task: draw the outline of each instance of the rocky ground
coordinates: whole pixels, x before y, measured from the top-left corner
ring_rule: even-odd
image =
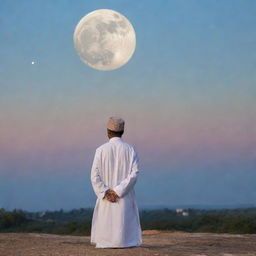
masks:
[[[201,233],[194,233],[154,231],[143,231],[143,242],[142,246],[125,249],[96,249],[90,242],[90,236],[68,236],[32,233],[0,233],[0,256],[108,256],[112,255],[125,256],[160,256],[164,255],[181,256],[219,256],[236,256],[240,255],[247,256],[256,256],[256,235],[243,235],[223,234]]]

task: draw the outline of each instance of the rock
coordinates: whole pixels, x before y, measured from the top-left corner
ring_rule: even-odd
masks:
[[[96,249],[90,242],[90,236],[82,236],[60,235],[29,233],[0,233],[0,256],[75,256],[110,256],[108,255],[125,256],[131,255],[138,256],[224,256],[256,256],[256,234],[251,234],[238,235],[232,234],[195,233],[178,232],[153,230],[145,230],[143,233],[143,242],[142,246],[138,247],[118,249]]]

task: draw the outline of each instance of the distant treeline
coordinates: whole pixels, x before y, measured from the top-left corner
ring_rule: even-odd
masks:
[[[235,233],[247,233],[251,234],[256,233],[256,208],[223,209],[219,210],[178,209],[175,210],[166,208],[161,210],[140,210],[140,217],[142,230],[152,229],[177,231],[196,232]],[[7,211],[0,207],[0,232],[30,232],[75,235],[90,235],[91,225],[91,221],[93,212],[93,208],[86,208],[76,209],[69,211],[65,211],[61,210],[57,211],[31,212],[20,210]]]

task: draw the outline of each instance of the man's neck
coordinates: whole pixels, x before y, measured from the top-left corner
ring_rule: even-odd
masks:
[[[111,137],[109,137],[109,140],[113,139],[111,140],[117,140],[121,139],[121,137],[115,136]]]

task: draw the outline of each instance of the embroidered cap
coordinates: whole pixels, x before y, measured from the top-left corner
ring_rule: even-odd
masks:
[[[119,117],[110,117],[108,122],[107,125],[107,129],[111,130],[112,131],[117,132],[124,131],[124,125],[125,123],[123,119]]]

